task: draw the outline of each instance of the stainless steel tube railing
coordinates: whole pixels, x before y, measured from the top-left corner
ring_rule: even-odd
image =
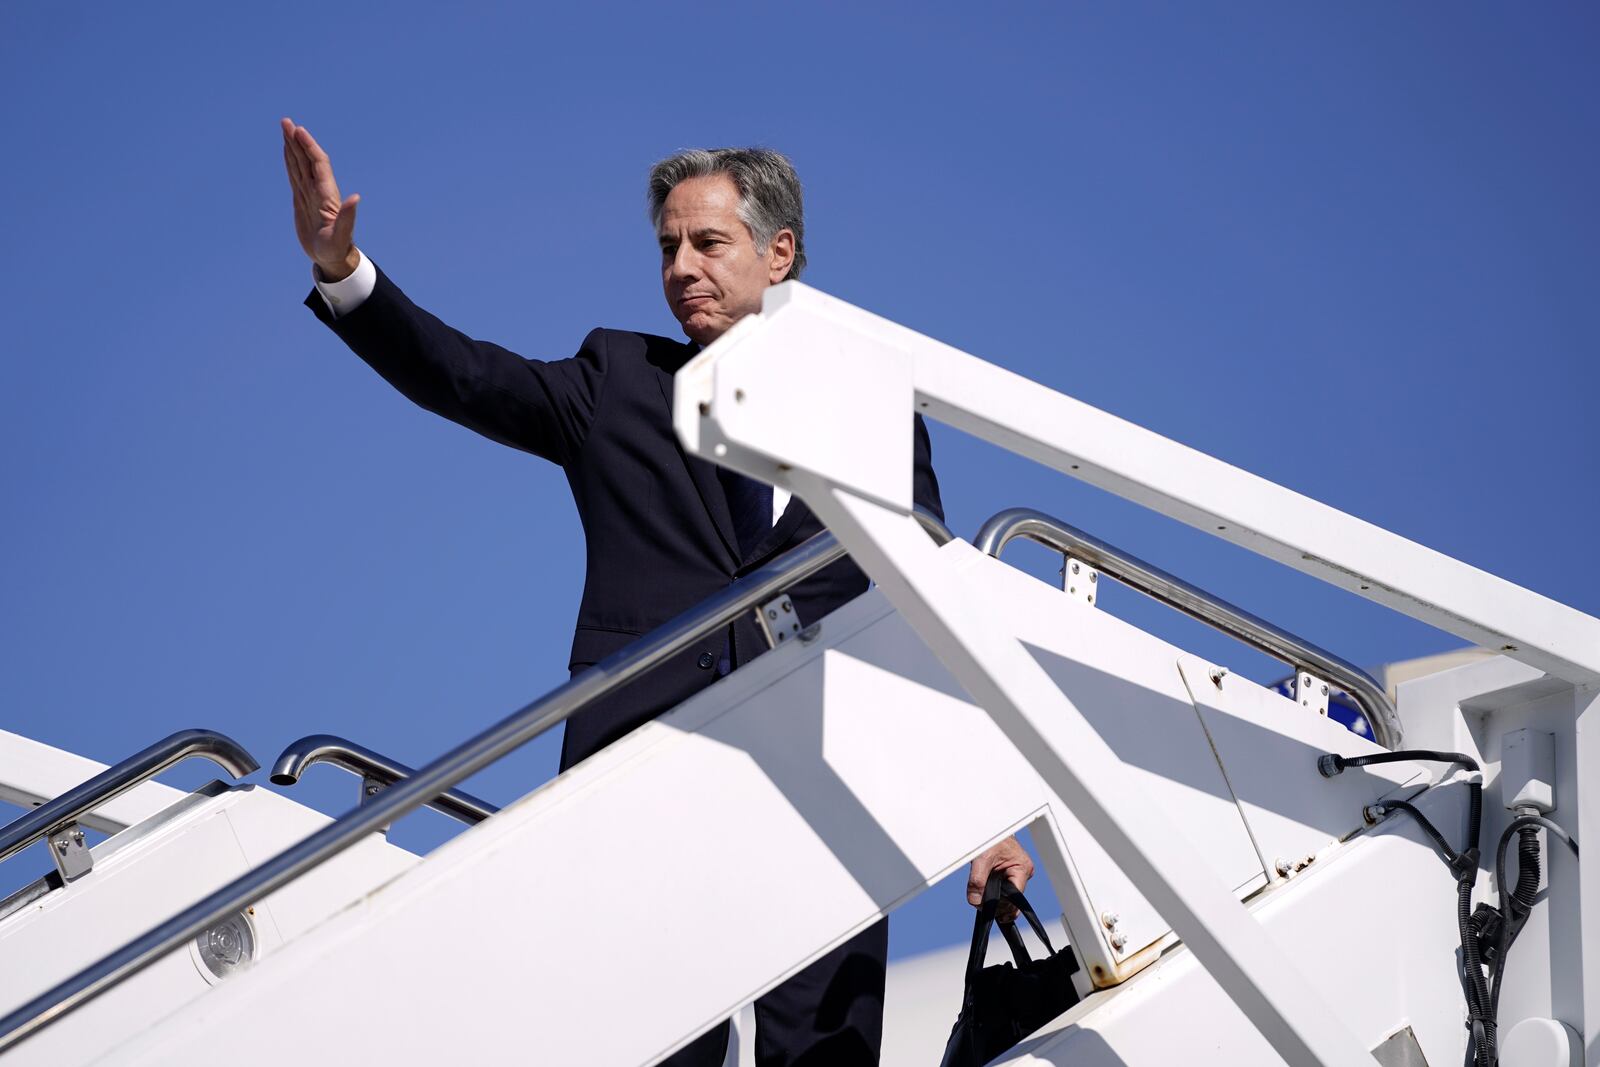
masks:
[[[1399,746],[1402,730],[1398,714],[1383,687],[1363,670],[1336,655],[1124,551],[1048,515],[1028,508],[1012,508],[996,514],[983,525],[974,542],[978,549],[997,558],[1007,543],[1017,538],[1031,540],[1081,560],[1123,584],[1191,616],[1297,669],[1307,671],[1344,690],[1356,701],[1372,729],[1374,741],[1391,750]]]
[[[241,745],[224,735],[210,730],[190,729],[177,732],[121,761],[66,792],[24,814],[0,830],[0,861],[5,859],[64,826],[68,825],[182,760],[192,757],[205,758],[219,765],[236,779],[254,772],[260,766]]]
[[[286,747],[274,763],[269,778],[276,785],[294,785],[308,768],[319,763],[330,764],[386,787],[416,775],[413,769],[349,740],[330,734],[313,734],[296,740]],[[469,825],[481,822],[499,810],[496,806],[461,790],[450,789],[426,801],[426,806]]]
[[[846,555],[834,535],[825,531],[670,621],[450,751],[365,804],[348,813],[0,1019],[0,1052],[8,1049],[181,946],[220,919],[255,902],[434,797],[592,703],[665,661],[672,655]],[[919,511],[918,520],[941,544],[953,538],[942,522]]]

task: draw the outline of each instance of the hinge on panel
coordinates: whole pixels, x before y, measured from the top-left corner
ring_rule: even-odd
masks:
[[[49,834],[47,840],[51,857],[64,883],[69,883],[86,874],[93,868],[93,858],[89,847],[85,841],[85,835],[77,823],[73,822],[59,828]]]
[[[1098,585],[1098,570],[1086,562],[1068,555],[1064,561],[1062,574],[1064,591],[1090,605],[1095,603]]]
[[[788,594],[784,594],[756,608],[756,619],[770,649],[800,635],[802,627],[799,616]]]
[[[1326,717],[1329,710],[1329,687],[1327,682],[1302,669],[1296,672],[1291,688],[1291,698],[1320,715]]]

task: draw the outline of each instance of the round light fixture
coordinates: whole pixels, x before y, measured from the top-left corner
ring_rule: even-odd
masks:
[[[216,980],[225,979],[256,956],[256,940],[250,920],[245,912],[241,911],[219,921],[198,934],[193,943],[193,951],[210,978]]]

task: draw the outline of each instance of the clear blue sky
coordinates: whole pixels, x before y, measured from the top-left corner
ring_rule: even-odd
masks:
[[[566,356],[595,324],[672,334],[641,194],[649,163],[685,145],[765,143],[790,153],[806,182],[811,284],[1552,597],[1600,613],[1600,578],[1593,563],[1599,477],[1600,9],[1586,2],[1548,4],[740,5],[9,4],[0,9],[0,100],[5,130],[0,257],[0,726],[109,762],[177,728],[204,725],[233,734],[265,761],[300,734],[335,731],[417,764],[563,680],[581,573],[579,527],[560,471],[420,412],[391,391],[300,307],[310,276],[293,235],[276,122],[285,113],[308,125],[332,153],[344,190],[363,194],[357,240],[412,296],[456,325],[534,356]],[[1453,648],[1457,640],[935,426],[935,455],[953,528],[967,537],[1000,507],[1026,503],[1061,515],[1364,664]],[[895,926],[896,954],[963,939],[969,915],[951,885],[908,906]],[[1123,593],[1105,607],[1264,681],[1276,668]],[[480,775],[470,787],[503,804],[554,773],[553,737]],[[322,769],[293,792],[332,813],[354,802],[354,781]],[[429,848],[450,825],[424,812],[395,829],[400,843]],[[1053,562],[1024,546],[1011,558],[1043,575]],[[186,767],[167,780],[192,786],[205,774]]]

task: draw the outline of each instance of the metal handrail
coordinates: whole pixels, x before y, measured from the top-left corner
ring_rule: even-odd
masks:
[[[24,814],[0,830],[0,861],[8,858],[27,846],[72,823],[186,758],[201,757],[218,764],[234,778],[241,778],[257,770],[259,765],[243,747],[225,735],[210,730],[190,729],[177,732],[110,767],[64,793]]]
[[[250,905],[448,789],[597,700],[613,692],[701,638],[848,554],[832,533],[824,531],[647,634],[440,757],[364,805],[359,806],[0,1019],[0,1052],[8,1049],[173,951],[225,916]],[[915,517],[937,542],[946,543],[954,538],[940,520],[918,509]]]
[[[1007,543],[1019,537],[1031,540],[1081,560],[1131,588],[1179,610],[1271,656],[1344,689],[1356,701],[1370,725],[1375,742],[1391,751],[1399,746],[1402,729],[1398,713],[1381,685],[1363,670],[1340,657],[1261,618],[1062,521],[1030,508],[1010,508],[995,515],[982,526],[974,542],[977,549],[997,558]]]
[[[295,784],[307,768],[319,763],[330,764],[384,786],[389,786],[416,775],[413,769],[349,740],[330,734],[315,734],[300,738],[286,747],[274,763],[269,778],[272,783],[285,786]],[[499,811],[498,807],[461,790],[450,789],[427,801],[426,806],[472,826]]]

